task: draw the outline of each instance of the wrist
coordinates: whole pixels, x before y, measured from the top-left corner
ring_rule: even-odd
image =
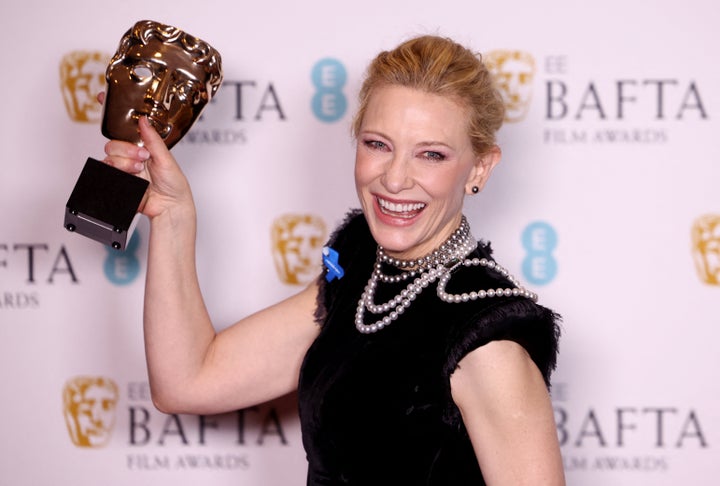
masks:
[[[149,217],[151,229],[155,230],[176,232],[177,231],[185,231],[190,230],[194,233],[196,225],[196,209],[191,200],[187,203],[183,204],[176,204],[167,207],[162,211]]]

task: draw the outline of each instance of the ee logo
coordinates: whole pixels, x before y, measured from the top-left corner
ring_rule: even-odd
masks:
[[[324,122],[333,122],[338,120],[345,114],[347,107],[347,100],[345,94],[341,91],[347,80],[347,74],[345,68],[342,63],[335,59],[330,58],[326,58],[319,61],[314,65],[311,75],[313,84],[316,88],[316,92],[312,99],[312,111],[318,119]]]
[[[556,231],[552,226],[547,223],[539,221],[529,224],[522,233],[522,244],[526,251],[526,256],[522,263],[522,268],[525,279],[535,285],[541,285],[546,284],[553,280],[557,273],[557,262],[552,253],[556,249],[558,240]]]
[[[140,272],[140,262],[136,254],[140,245],[139,231],[135,231],[123,252],[120,252],[107,246],[108,254],[104,263],[104,272],[107,279],[116,286],[123,286],[132,283],[138,276]]]

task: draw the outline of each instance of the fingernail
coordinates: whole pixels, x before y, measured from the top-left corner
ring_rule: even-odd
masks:
[[[144,159],[146,159],[150,157],[150,154],[148,150],[144,148],[140,147],[138,151],[138,157]]]
[[[134,164],[134,169],[137,171],[139,171],[143,170],[144,166],[144,164],[139,162]]]

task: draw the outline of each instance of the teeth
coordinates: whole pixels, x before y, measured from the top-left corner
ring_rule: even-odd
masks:
[[[388,211],[396,213],[404,213],[417,211],[423,209],[426,205],[423,203],[403,203],[401,204],[390,202],[380,198],[377,199],[381,208]]]

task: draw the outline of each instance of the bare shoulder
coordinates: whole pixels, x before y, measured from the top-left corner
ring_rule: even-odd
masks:
[[[499,398],[498,393],[505,395],[520,391],[527,390],[528,385],[536,385],[540,382],[545,389],[543,378],[539,370],[523,347],[514,341],[504,340],[497,340],[479,347],[466,355],[459,363],[451,378],[453,397],[460,407],[464,400],[472,399],[479,400],[486,394],[495,401]],[[511,395],[505,398],[512,399]]]

